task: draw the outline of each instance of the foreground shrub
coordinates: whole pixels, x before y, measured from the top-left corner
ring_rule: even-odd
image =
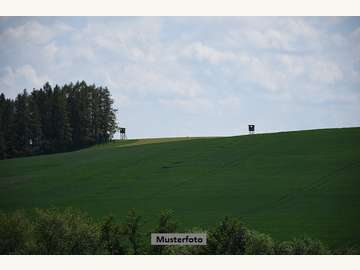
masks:
[[[38,254],[96,254],[99,250],[99,237],[98,228],[94,222],[86,215],[79,211],[69,208],[62,211],[52,208],[50,209],[37,209],[34,225],[34,235],[36,248],[35,253]]]
[[[165,246],[163,253],[163,254],[174,255],[203,255],[207,254],[207,250],[206,245],[192,246],[187,246],[183,245],[185,246]],[[206,230],[199,228],[194,228],[191,230],[187,232],[189,233],[206,233]]]
[[[11,214],[7,214],[0,212],[0,254],[26,254],[30,248],[29,245],[31,242],[30,237],[31,231],[31,227],[30,223],[28,219],[23,212],[16,212]]]
[[[28,216],[23,212],[15,212],[11,214],[0,213],[0,254],[139,254],[273,254],[310,255],[331,254],[330,250],[319,241],[306,237],[275,243],[270,236],[249,229],[237,219],[231,218],[225,218],[216,226],[207,233],[207,246],[150,246],[150,234],[142,231],[141,217],[134,210],[130,210],[124,223],[117,223],[113,217],[107,217],[101,222],[96,222],[82,212],[69,208],[63,210],[52,208],[50,209],[37,209],[33,214]],[[171,211],[165,210],[160,213],[158,224],[152,232],[165,233],[178,232],[178,227]],[[338,249],[333,254],[359,254],[358,246]],[[204,233],[204,229],[193,229],[189,233]]]
[[[158,224],[156,228],[154,229],[152,233],[171,233],[176,232],[177,228],[177,223],[174,219],[172,210],[162,210],[160,213]],[[151,254],[168,254],[169,252],[169,247],[167,246],[157,246],[153,245],[155,246],[151,246],[150,250]],[[149,233],[149,237],[150,239],[150,235]]]
[[[319,255],[330,254],[330,252],[321,241],[317,240],[314,240],[308,237],[305,236],[301,238],[296,238],[290,241],[287,241],[281,242],[277,245],[276,250],[276,254],[289,255]]]
[[[355,246],[351,246],[347,247],[344,247],[338,248],[335,250],[334,250],[333,254],[342,255],[360,255],[360,248]]]
[[[302,238],[298,238],[293,240],[294,252],[295,255],[318,255],[329,254],[329,252],[327,248],[323,245],[321,241],[317,240],[314,240],[308,237],[304,237]]]
[[[217,227],[209,232],[207,242],[207,246],[206,250],[207,254],[245,254],[246,247],[246,243],[249,233],[249,231],[239,220],[226,217]]]
[[[275,253],[279,255],[294,255],[294,247],[293,242],[289,241],[283,241],[278,243],[275,248]]]
[[[142,242],[142,235],[140,231],[141,225],[141,217],[136,213],[134,209],[131,209],[128,214],[127,217],[125,225],[125,231],[124,231],[130,243],[129,255],[130,254],[140,254]]]
[[[102,244],[103,251],[107,254],[114,254],[112,255],[121,254],[127,254],[129,251],[129,244],[125,229],[123,225],[115,223],[114,218],[115,217],[109,216],[101,223],[100,230],[100,240]]]
[[[245,253],[251,255],[271,255],[275,253],[275,245],[273,240],[269,235],[261,233],[254,231],[250,231],[247,235]]]

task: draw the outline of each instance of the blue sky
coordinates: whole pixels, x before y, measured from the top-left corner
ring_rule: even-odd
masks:
[[[247,133],[247,124],[254,123],[258,133],[307,129],[360,126],[360,17],[152,17],[0,17],[0,91],[13,98],[24,89],[40,88],[47,80],[54,85],[81,80],[109,87],[118,109],[118,119],[121,125],[128,128],[128,136],[132,138],[151,137],[234,135]]]

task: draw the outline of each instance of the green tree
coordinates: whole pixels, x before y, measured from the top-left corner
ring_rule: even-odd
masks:
[[[128,214],[127,217],[125,225],[125,231],[131,246],[131,253],[134,254],[139,254],[141,247],[141,237],[142,237],[140,232],[141,224],[141,216],[137,215],[134,209],[131,209]]]
[[[30,243],[31,231],[31,225],[28,219],[23,212],[19,211],[9,214],[0,212],[0,254],[27,254],[31,251],[28,248],[28,243]]]
[[[160,213],[159,220],[158,224],[154,231],[154,233],[171,233],[176,232],[177,227],[177,223],[178,222],[174,221],[173,212],[170,210],[162,210]],[[166,248],[167,247],[163,246],[158,245],[160,246],[152,246],[151,251],[156,254],[163,254]]]
[[[261,233],[254,231],[249,231],[246,242],[245,254],[254,255],[271,255],[275,253],[275,244],[273,240],[269,235]]]
[[[116,111],[113,107],[113,101],[111,98],[109,90],[106,88],[98,88],[98,92],[100,93],[100,103],[99,105],[101,110],[100,111],[100,142],[107,142],[112,139],[113,136],[116,131],[117,127],[116,120]]]
[[[30,113],[29,117],[30,123],[29,122],[30,128],[30,133],[31,140],[32,146],[31,144],[33,154],[41,153],[42,149],[42,141],[43,137],[42,128],[41,117],[36,98],[36,95],[33,91],[29,98],[29,113]]]
[[[6,116],[5,113],[6,101],[5,96],[2,92],[0,95],[0,159],[4,159],[6,156],[6,150],[5,133],[4,120]]]
[[[284,255],[317,255],[330,254],[329,250],[321,241],[312,239],[306,236],[304,236],[300,238],[294,238],[293,240],[280,242],[276,245],[275,249],[275,253],[277,254]]]
[[[207,254],[245,254],[246,248],[246,243],[249,233],[249,231],[239,220],[226,217],[227,218],[223,219],[217,227],[209,232],[208,236],[207,245]]]
[[[100,240],[106,253],[111,254],[127,254],[129,249],[128,240],[126,235],[126,231],[122,224],[115,223],[113,215],[105,218],[100,227]]]
[[[117,128],[116,123],[116,111],[113,107],[113,101],[107,88],[98,87],[94,85],[87,85],[85,81],[75,83],[66,84],[62,87],[55,85],[54,90],[48,82],[39,90],[33,89],[29,97],[26,91],[18,95],[15,101],[6,99],[3,93],[0,97],[0,158],[4,158],[29,155],[34,154],[59,152],[86,147],[98,143],[104,143],[109,141],[113,136]]]
[[[72,141],[71,127],[68,118],[67,105],[66,98],[64,92],[60,88],[60,87],[56,85],[53,91],[52,108],[52,116],[51,116],[53,128],[53,142],[55,151],[63,151],[67,150],[70,146]]]
[[[58,209],[53,208],[49,209],[36,209],[36,218],[34,224],[34,234],[36,246],[35,254],[97,254],[99,251],[99,233],[98,226],[86,215],[80,211],[69,208],[62,211]]]
[[[15,149],[15,156],[25,156],[31,154],[31,142],[30,119],[30,115],[28,99],[28,95],[26,90],[24,90],[23,93],[18,95],[15,101],[15,105],[14,124],[13,126],[14,130],[13,144]]]
[[[7,158],[15,156],[15,143],[14,136],[15,138],[14,127],[14,101],[13,101],[9,99],[5,99],[5,97],[2,93],[3,98],[1,98],[2,100],[2,105],[0,122],[2,135],[3,138],[2,138],[4,145],[3,144],[4,150],[3,148],[2,158]]]

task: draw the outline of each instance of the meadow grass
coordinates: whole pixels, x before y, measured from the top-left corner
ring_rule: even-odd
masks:
[[[333,247],[360,245],[360,128],[346,128],[263,134],[247,136],[202,138],[177,138],[118,141],[73,152],[4,160],[0,160],[0,209],[7,211],[55,206],[60,207],[70,206],[84,210],[96,218],[111,214],[119,218],[124,217],[130,208],[137,208],[147,226],[153,225],[161,209],[172,209],[182,228],[202,227],[207,229],[225,216],[238,217],[252,228],[270,235],[276,239],[285,240],[304,235],[320,240]]]

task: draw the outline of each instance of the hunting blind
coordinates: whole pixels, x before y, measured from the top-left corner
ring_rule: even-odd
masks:
[[[121,127],[119,128],[120,134],[120,140],[124,140],[127,139],[126,132],[126,128]]]
[[[250,124],[249,126],[248,124],[249,134],[254,134],[255,132],[255,125]]]

